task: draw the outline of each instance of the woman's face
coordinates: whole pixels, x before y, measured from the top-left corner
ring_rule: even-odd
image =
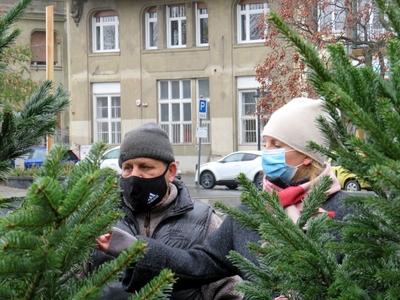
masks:
[[[264,136],[264,146],[266,150],[268,150],[280,148],[284,148],[286,150],[285,155],[285,159],[287,164],[293,166],[308,165],[312,163],[312,159],[307,156],[304,154],[295,150],[284,143],[274,138],[268,136]]]

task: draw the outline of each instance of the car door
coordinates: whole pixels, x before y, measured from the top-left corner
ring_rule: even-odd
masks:
[[[100,168],[103,168],[108,167],[116,171],[117,171],[118,174],[121,174],[122,171],[119,165],[118,161],[120,153],[120,149],[118,148],[114,149],[109,151],[110,152],[105,153],[102,159],[102,161],[100,165]]]
[[[221,160],[219,165],[218,168],[219,178],[222,180],[232,180],[236,178],[240,173],[241,171],[241,164],[244,153],[237,152],[229,155],[225,157]]]
[[[255,173],[257,173],[261,166],[261,163],[258,157],[261,156],[255,153],[244,153],[244,154],[240,163],[240,168],[241,172],[245,174],[248,179],[253,180],[254,178]],[[258,166],[258,161],[260,164],[260,166]]]

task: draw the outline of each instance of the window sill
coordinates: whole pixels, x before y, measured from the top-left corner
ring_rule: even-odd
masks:
[[[264,47],[265,45],[265,41],[262,41],[258,42],[254,42],[238,43],[234,44],[233,46],[234,50],[236,48],[242,48],[259,47]]]
[[[43,65],[37,65],[31,64],[30,66],[30,70],[38,71],[41,70],[46,70],[46,66],[45,64]],[[54,65],[54,70],[56,71],[60,71],[62,70],[62,66],[60,65]]]
[[[188,52],[205,51],[209,51],[211,47],[207,46],[203,46],[204,47],[181,48],[172,48],[154,49],[143,49],[143,54],[147,54],[164,53]]]
[[[88,54],[89,57],[104,56],[120,56],[120,51],[107,51],[105,52],[92,52]]]

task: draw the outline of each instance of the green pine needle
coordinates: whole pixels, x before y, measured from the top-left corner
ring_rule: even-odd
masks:
[[[163,269],[158,276],[154,278],[148,283],[138,292],[133,296],[130,297],[130,300],[163,300],[168,299],[171,294],[172,290],[172,285],[175,281],[173,274],[169,269]]]

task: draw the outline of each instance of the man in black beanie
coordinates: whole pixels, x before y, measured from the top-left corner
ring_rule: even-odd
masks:
[[[183,249],[187,249],[197,244],[202,243],[206,236],[220,225],[221,221],[209,205],[192,200],[187,189],[181,181],[176,179],[177,166],[169,139],[166,133],[156,123],[147,123],[131,131],[126,134],[120,148],[119,164],[122,170],[120,181],[120,186],[122,190],[122,207],[126,216],[113,228],[112,233],[106,237],[110,238],[110,248],[108,254],[115,256],[135,240],[135,236],[140,235],[155,239],[169,246]],[[171,299],[211,299],[243,299],[234,290],[234,285],[239,281],[241,277],[230,277],[197,289],[174,290]],[[103,289],[102,299],[127,299],[129,294],[125,293],[120,282],[114,282]],[[141,289],[138,284],[135,289]]]

